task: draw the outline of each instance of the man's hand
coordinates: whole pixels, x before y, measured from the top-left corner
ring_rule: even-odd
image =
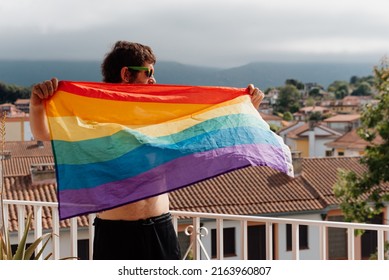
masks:
[[[41,83],[34,85],[32,89],[30,103],[31,106],[38,106],[42,105],[43,101],[44,100],[49,98],[57,91],[58,85],[58,79],[56,78],[52,78],[51,80],[47,80]]]
[[[251,96],[251,100],[255,108],[258,109],[260,104],[264,97],[264,93],[258,88],[256,86],[255,88],[253,84],[249,84],[247,88]]]
[[[58,79],[53,78],[50,80],[48,80],[33,86],[30,99],[30,125],[32,133],[35,139],[38,140],[46,141],[50,140],[50,134],[45,113],[43,101],[51,97],[57,91],[58,85]]]

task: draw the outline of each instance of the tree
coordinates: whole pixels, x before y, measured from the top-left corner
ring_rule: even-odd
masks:
[[[351,94],[353,96],[367,96],[372,94],[372,89],[369,83],[367,82],[361,82],[358,86]]]
[[[366,107],[361,116],[362,125],[357,131],[360,137],[369,142],[365,155],[361,159],[361,164],[366,166],[366,171],[359,175],[352,171],[340,171],[339,175],[339,179],[335,186],[334,191],[335,195],[341,200],[340,208],[343,210],[346,221],[363,222],[382,212],[384,202],[389,200],[389,191],[386,187],[389,181],[389,68],[388,61],[384,61],[381,66],[374,69],[379,102],[375,105],[370,104]]]
[[[14,85],[10,85],[0,82],[0,104],[5,103],[13,103],[19,98],[24,99],[28,99],[30,96],[31,89],[26,87],[21,87]]]
[[[348,95],[349,91],[348,86],[346,85],[342,85],[344,86],[340,86],[335,92],[335,98],[338,99],[342,99]]]
[[[309,96],[315,98],[320,97],[320,88],[319,88],[315,87],[317,88],[313,88],[309,91],[308,95],[309,93]]]
[[[339,88],[344,86],[348,87],[348,82],[341,80],[337,80],[333,82],[328,86],[327,91],[332,92],[337,92],[335,91],[339,89]]]
[[[329,85],[327,90],[334,93],[336,99],[342,99],[349,94],[349,84],[345,81],[341,81],[337,80],[339,81],[335,81]]]
[[[306,98],[304,102],[304,106],[315,106],[316,102],[316,101],[313,97],[310,97]]]
[[[283,120],[287,121],[291,121],[293,120],[293,116],[290,112],[286,112],[284,113],[282,119],[283,117]]]
[[[279,95],[277,101],[276,107],[278,112],[288,112],[288,111],[292,113],[296,112],[299,110],[300,106],[301,95],[297,88],[293,85],[287,85],[285,86],[280,88]]]
[[[285,85],[291,85],[295,86],[298,90],[303,90],[305,86],[304,85],[302,82],[295,79],[288,79],[285,81]]]
[[[355,85],[360,81],[360,78],[357,76],[352,76],[350,79],[350,84]]]

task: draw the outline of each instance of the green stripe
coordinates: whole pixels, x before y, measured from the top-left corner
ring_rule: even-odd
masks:
[[[222,129],[242,127],[256,127],[259,129],[269,130],[267,123],[257,116],[248,114],[235,114],[215,118],[205,121],[177,133],[165,136],[157,137],[151,137],[131,129],[125,129],[109,136],[89,140],[70,142],[59,140],[54,140],[53,143],[57,161],[58,164],[84,164],[108,161],[121,156],[143,145],[156,146],[165,145],[169,145],[206,133]]]

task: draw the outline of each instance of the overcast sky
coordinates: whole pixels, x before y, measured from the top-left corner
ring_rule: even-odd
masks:
[[[196,65],[226,67],[239,66],[249,62],[262,61],[347,61],[379,63],[382,57],[389,54],[389,0],[383,0],[138,0],[0,0],[0,59],[45,59],[100,60],[116,40],[134,41],[150,45],[154,50],[159,60],[172,61]]]

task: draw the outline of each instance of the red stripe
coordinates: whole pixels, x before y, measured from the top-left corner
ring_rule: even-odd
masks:
[[[203,86],[164,85],[164,84],[145,85],[141,84],[116,84],[92,82],[80,82],[60,81],[58,89],[59,90],[87,97],[121,101],[146,102],[178,103],[185,104],[215,104],[230,100],[248,93],[247,89],[242,88]]]

